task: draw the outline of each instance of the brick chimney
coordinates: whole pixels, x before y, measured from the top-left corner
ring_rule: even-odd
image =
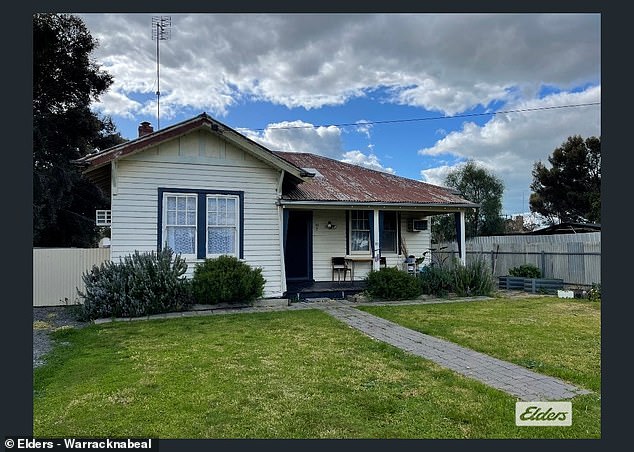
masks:
[[[154,131],[152,126],[150,122],[146,121],[142,122],[141,122],[138,128],[138,137],[141,137],[151,133]]]

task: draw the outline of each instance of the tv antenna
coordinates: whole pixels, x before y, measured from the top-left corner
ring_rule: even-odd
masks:
[[[152,39],[156,41],[156,62],[157,84],[157,89],[156,93],[157,99],[157,130],[160,130],[160,95],[159,50],[159,42],[163,40],[169,40],[171,36],[171,16],[152,16]]]

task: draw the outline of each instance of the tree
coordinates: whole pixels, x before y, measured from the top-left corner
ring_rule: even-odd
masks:
[[[560,147],[556,148],[548,159],[552,168],[548,168],[541,162],[536,162],[532,171],[533,181],[530,186],[533,191],[529,201],[531,211],[542,215],[551,226],[557,222],[584,222],[599,223],[601,219],[600,211],[601,207],[600,195],[601,189],[601,147],[600,138],[592,136],[584,140],[580,135],[569,137]]]
[[[501,217],[502,201],[504,185],[500,179],[485,169],[477,165],[474,161],[470,160],[458,169],[449,173],[445,179],[444,184],[459,191],[464,198],[480,205],[478,209],[466,213],[465,224],[465,237],[471,237],[500,234],[504,231],[504,222]],[[434,217],[432,224],[432,230],[435,242],[439,242],[456,239],[454,215],[443,215]]]
[[[83,177],[72,161],[98,148],[122,142],[123,138],[115,130],[110,118],[101,118],[91,111],[90,106],[112,84],[112,77],[91,60],[90,55],[97,44],[80,18],[66,14],[35,14],[33,20],[33,231],[33,242],[35,246],[94,246],[98,232],[94,220],[95,209],[107,207],[108,201],[96,186]]]

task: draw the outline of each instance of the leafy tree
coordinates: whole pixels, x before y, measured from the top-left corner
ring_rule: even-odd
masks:
[[[568,137],[567,141],[553,151],[552,155],[548,158],[551,168],[547,168],[542,162],[536,162],[532,171],[533,181],[530,187],[533,192],[530,197],[530,207],[531,211],[542,215],[550,225],[558,222],[590,222],[599,223],[601,219],[600,211],[601,207],[600,197],[601,185],[601,147],[600,138],[592,136],[584,140],[581,136],[576,135]]]
[[[479,166],[473,161],[469,161],[463,166],[447,175],[444,182],[446,186],[457,189],[465,199],[480,204],[479,208],[466,213],[465,224],[465,237],[472,237],[498,234],[504,232],[504,222],[501,216],[502,200],[504,185],[500,179],[485,169]],[[439,242],[456,239],[454,215],[443,215],[434,217],[432,223],[432,230],[434,241]]]
[[[97,45],[81,19],[70,14],[34,14],[33,21],[33,240],[34,246],[94,246],[98,232],[94,220],[94,209],[107,207],[108,201],[96,186],[83,177],[72,161],[98,148],[104,148],[124,141],[109,118],[101,118],[91,111],[90,106],[112,84],[112,77],[91,60],[90,55]]]

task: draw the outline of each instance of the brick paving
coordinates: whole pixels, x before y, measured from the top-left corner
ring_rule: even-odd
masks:
[[[390,344],[411,353],[432,361],[467,377],[475,379],[494,388],[504,391],[524,401],[555,400],[563,400],[590,392],[555,378],[542,375],[517,365],[497,359],[442,339],[420,333],[397,324],[351,307],[344,306],[336,307],[332,306],[323,308],[329,314],[371,337]]]

